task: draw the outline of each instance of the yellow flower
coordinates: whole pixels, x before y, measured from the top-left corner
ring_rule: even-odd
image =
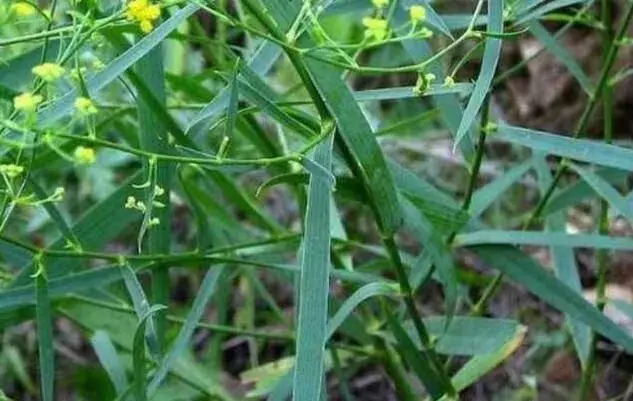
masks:
[[[138,22],[141,30],[145,33],[149,33],[153,28],[153,23],[160,18],[160,6],[152,3],[148,0],[132,0],[127,4],[126,15],[127,19],[131,21]]]
[[[410,19],[413,23],[424,21],[426,18],[426,9],[422,6],[418,5],[414,5],[409,9],[409,13]]]
[[[14,108],[17,110],[27,112],[34,112],[39,104],[43,101],[43,97],[40,95],[35,95],[31,93],[24,93],[17,96],[13,99]]]
[[[88,147],[78,146],[74,152],[74,158],[78,164],[93,164],[96,159],[96,155],[94,149]]]
[[[452,76],[446,76],[444,80],[444,86],[448,88],[452,88],[456,85],[455,84],[454,80]]]
[[[32,68],[33,74],[47,82],[52,82],[60,78],[65,73],[65,69],[61,66],[57,64],[53,63],[43,63]]]
[[[0,164],[0,173],[4,174],[8,177],[10,178],[14,178],[23,173],[24,169],[24,167],[18,165],[12,164]]]
[[[34,15],[36,12],[36,8],[32,5],[30,3],[22,2],[18,2],[11,5],[11,11],[20,17],[26,17]]]
[[[372,37],[378,40],[383,40],[387,35],[388,29],[388,25],[386,20],[380,18],[376,18],[364,17],[362,22],[366,29],[365,34],[368,37]]]
[[[381,9],[387,6],[389,2],[389,0],[372,0],[372,3],[376,8]]]
[[[96,107],[92,101],[88,98],[83,97],[79,97],[75,100],[74,105],[77,111],[83,116],[95,115],[98,111]]]

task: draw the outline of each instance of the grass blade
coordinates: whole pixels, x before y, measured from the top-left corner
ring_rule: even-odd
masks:
[[[200,286],[200,289],[195,298],[185,322],[179,332],[170,349],[162,359],[151,381],[147,387],[147,391],[150,398],[156,391],[174,365],[186,350],[197,324],[201,318],[210,299],[216,289],[219,279],[223,273],[223,268],[214,268],[208,270]]]
[[[526,23],[526,25],[531,33],[542,43],[545,48],[561,62],[578,82],[586,94],[591,95],[594,90],[590,79],[584,72],[582,68],[575,59],[573,55],[562,45],[536,20],[533,20]]]
[[[522,326],[518,326],[514,336],[505,344],[493,353],[477,356],[468,361],[452,378],[452,382],[457,391],[461,391],[475,383],[483,376],[491,371],[512,354],[522,343],[527,331],[526,327]]]
[[[633,204],[627,198],[623,196],[613,187],[610,184],[593,172],[589,170],[572,163],[569,163],[570,168],[580,175],[584,181],[592,187],[596,193],[600,195],[604,199],[616,210],[624,216],[629,222],[633,222]]]
[[[306,211],[299,291],[298,321],[296,347],[296,363],[293,386],[293,399],[297,401],[320,400],[324,374],[325,345],[327,336],[326,328],[329,285],[330,248],[331,243],[330,232],[330,199],[332,188],[331,182],[312,172],[308,192],[308,202]],[[313,162],[329,173],[332,155],[333,134],[327,140],[316,148]]]
[[[142,325],[147,329],[145,333],[150,352],[155,359],[159,357],[159,345],[157,336],[155,323],[152,317],[149,313],[150,307],[150,303],[147,298],[143,289],[143,288],[136,275],[129,265],[125,265],[121,267],[121,272],[128,292],[131,298],[137,315],[139,319],[148,319],[148,322]]]
[[[582,286],[578,267],[573,249],[568,246],[557,246],[552,242],[551,250],[553,266],[556,276],[564,283],[578,294],[582,294]],[[592,336],[590,328],[579,320],[567,315],[566,318],[570,330],[573,342],[581,363],[584,367],[590,355]],[[537,174],[537,183],[542,197],[545,194],[553,180],[552,174],[547,163],[545,157],[536,151],[533,158]],[[566,232],[566,218],[564,213],[555,213],[547,217],[546,222],[546,228],[551,231],[561,233]]]
[[[390,296],[397,295],[399,291],[398,287],[385,283],[370,283],[360,288],[347,298],[327,324],[327,333],[326,338],[330,339],[337,329],[342,325],[345,320],[353,311],[356,307],[366,300],[378,296]]]
[[[35,278],[36,286],[36,320],[38,343],[39,369],[41,388],[40,396],[43,401],[53,401],[55,398],[54,386],[55,370],[54,351],[53,336],[53,319],[48,291],[48,280],[45,269],[43,265],[39,265]]]
[[[147,401],[146,380],[147,373],[146,370],[145,340],[146,324],[152,320],[154,314],[162,310],[166,309],[166,307],[161,305],[155,305],[146,310],[140,320],[135,331],[133,339],[133,348],[132,352],[133,360],[133,371],[134,379],[132,391],[137,401]]]
[[[553,134],[529,129],[500,124],[497,131],[492,138],[499,138],[509,142],[524,146],[550,154],[622,170],[633,171],[633,150],[625,148],[584,139],[574,139],[566,136]]]
[[[502,40],[489,36],[486,40],[480,73],[465,111],[456,134],[454,148],[456,148],[466,134],[467,134],[475,120],[491,87],[492,82],[498,63],[501,51]],[[488,7],[489,19],[488,28],[488,32],[499,33],[503,33],[503,14],[504,0],[488,0]]]
[[[475,232],[457,235],[454,246],[469,246],[487,244],[502,244],[533,245],[563,247],[571,247],[602,249],[619,250],[633,250],[633,240],[628,238],[618,238],[600,235],[571,234],[567,234],[563,232],[541,232],[493,230],[482,230]]]
[[[128,387],[128,384],[124,368],[118,356],[114,345],[105,331],[99,330],[93,334],[90,340],[99,361],[108,375],[115,389],[117,395],[120,396],[125,392]]]

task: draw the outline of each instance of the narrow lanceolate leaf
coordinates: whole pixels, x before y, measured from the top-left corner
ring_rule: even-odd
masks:
[[[525,7],[528,11],[519,16],[517,23],[522,23],[531,20],[536,19],[548,13],[561,8],[576,4],[589,2],[593,0],[554,0],[547,3],[540,7]],[[528,4],[531,2],[528,0]]]
[[[557,39],[553,36],[537,21],[533,20],[526,23],[526,25],[531,33],[540,41],[543,46],[563,64],[578,82],[586,93],[590,96],[593,92],[593,86],[590,79],[585,73],[572,54],[568,51],[566,47],[560,44]]]
[[[200,320],[211,297],[216,290],[219,279],[223,273],[223,269],[218,266],[207,271],[185,321],[171,347],[161,361],[151,381],[148,385],[147,393],[150,398],[156,391],[174,365],[187,349],[192,335]]]
[[[110,266],[67,275],[61,278],[49,279],[48,284],[48,294],[51,299],[67,296],[71,296],[76,293],[92,289],[98,287],[103,288],[112,283],[121,280],[120,266]],[[23,306],[32,305],[36,304],[36,298],[33,284],[3,290],[0,294],[0,312],[9,310]]]
[[[118,396],[120,396],[127,390],[128,384],[124,367],[110,338],[106,331],[99,330],[94,333],[90,340],[99,361],[106,372],[112,383]]]
[[[518,326],[513,337],[505,344],[493,352],[488,354],[480,355],[471,358],[451,379],[453,385],[458,392],[477,382],[483,376],[491,371],[512,354],[522,343],[527,331],[526,326]]]
[[[529,245],[575,247],[588,248],[618,250],[633,250],[633,240],[628,238],[620,237],[622,238],[599,235],[567,234],[562,232],[536,232],[516,231],[494,230],[483,230],[456,236],[454,246],[470,246],[484,244],[506,244]]]
[[[496,319],[476,317],[458,316],[451,318],[444,316],[436,316],[423,319],[432,337],[437,338],[436,347],[437,352],[447,355],[457,355],[472,356],[491,354],[513,338],[520,326],[517,321],[505,319]]]
[[[172,163],[153,160],[144,160],[144,170],[150,185],[144,189],[146,209],[138,237],[138,247],[140,252],[144,234],[147,229],[147,241],[143,251],[150,254],[155,253],[168,254],[170,250],[171,238],[171,206],[170,197],[174,168]],[[154,153],[169,154],[170,148],[167,128],[156,114],[152,103],[147,101],[147,97],[137,96],[137,102],[140,146],[143,150]],[[163,109],[165,105],[165,80],[163,62],[163,46],[159,43],[143,57],[139,59],[135,67],[135,72],[139,79],[146,87],[150,88],[154,98]],[[169,273],[169,266],[166,265],[152,271],[152,303],[168,305],[170,288]],[[149,348],[152,353],[159,352],[163,345],[166,322],[163,315],[158,315],[155,323],[156,349]],[[151,224],[155,218],[158,224]]]
[[[485,99],[491,87],[492,80],[496,70],[501,50],[502,39],[489,36],[486,41],[480,72],[480,73],[458,129],[455,140],[455,148],[469,130],[482,106]],[[488,32],[495,33],[503,33],[503,14],[504,0],[488,0],[488,7],[489,18],[488,27]]]
[[[142,39],[134,46],[122,54],[109,64],[103,70],[91,77],[86,82],[86,88],[91,96],[93,96],[102,89],[116,79],[124,72],[158,45],[185,20],[199,9],[199,6],[195,4],[190,4],[176,12],[166,21]],[[68,115],[73,109],[74,102],[80,94],[77,89],[73,89],[40,112],[38,118],[38,122],[44,126],[50,125],[60,119]]]
[[[129,265],[121,266],[121,272],[128,292],[132,301],[134,308],[139,319],[145,318],[149,319],[146,325],[146,339],[151,353],[154,358],[158,357],[159,351],[159,347],[155,323],[152,317],[148,313],[150,309],[150,303],[146,296],[142,286],[135,273]]]
[[[549,214],[564,210],[565,208],[579,204],[584,200],[599,197],[588,183],[583,180],[579,180],[574,183],[560,190],[552,196],[544,209],[543,214],[545,216]],[[594,171],[594,174],[600,177],[610,184],[623,184],[628,176],[628,172],[616,169],[608,168],[602,168]]]
[[[600,312],[580,295],[558,279],[552,276],[541,266],[518,249],[510,246],[494,245],[478,245],[470,248],[488,265],[500,271],[552,306],[567,314],[572,318],[577,319],[590,326],[595,331],[610,339],[621,346],[629,352],[633,352],[633,338],[619,326]]]
[[[159,311],[166,309],[166,307],[161,305],[155,305],[146,310],[144,316],[141,317],[134,334],[133,341],[133,347],[132,351],[133,363],[132,361],[134,378],[133,387],[133,394],[135,395],[136,401],[144,401],[148,400],[146,386],[146,363],[145,340],[146,325],[153,317],[153,315]]]
[[[44,271],[37,272],[36,283],[36,317],[38,344],[39,370],[41,388],[41,392],[40,396],[43,401],[51,401],[55,400],[54,389],[55,368],[54,359],[53,330],[53,324],[49,294],[48,293],[48,280]]]
[[[238,76],[240,69],[239,60],[235,65],[231,79],[229,100],[227,109],[224,136],[223,141],[228,141],[233,136],[238,108],[239,97],[238,84]],[[227,149],[221,149],[218,153],[219,157],[222,157],[222,155]],[[228,142],[223,142],[224,146],[228,146]]]
[[[572,163],[568,165],[581,176],[594,190],[598,194],[609,203],[609,205],[623,215],[629,222],[633,222],[633,204],[625,197],[621,195],[618,191],[602,178],[593,172]]]
[[[454,86],[448,87],[442,84],[432,84],[421,94],[417,94],[414,86],[375,89],[354,92],[355,99],[360,102],[371,101],[392,100],[414,98],[418,98],[421,96],[430,96],[454,94],[462,96],[470,94],[473,89],[473,85],[469,83],[456,83]]]
[[[296,363],[294,375],[293,399],[297,401],[320,400],[324,376],[324,364],[328,307],[330,251],[330,199],[332,188],[331,182],[318,174],[311,173],[306,214],[299,291],[298,321],[296,347]],[[333,141],[333,134],[326,141],[318,146],[315,152],[313,162],[321,166],[326,171],[330,171]]]
[[[574,139],[566,136],[539,131],[502,124],[500,124],[496,133],[493,134],[493,138],[499,138],[509,142],[524,146],[550,154],[569,158],[575,160],[605,166],[611,167],[622,170],[633,171],[633,150],[621,147],[583,139]]]
[[[557,246],[555,242],[551,243],[552,262],[556,276],[566,285],[575,292],[580,294],[582,290],[577,263],[575,258],[574,251],[570,246],[562,245]],[[589,357],[592,338],[590,328],[580,320],[569,315],[566,316],[573,343],[581,363],[584,367]],[[534,156],[539,188],[542,196],[553,181],[550,170],[546,163],[545,158],[537,152]],[[561,233],[565,231],[565,216],[561,211],[548,216],[546,221],[547,229],[556,232]]]
[[[442,379],[442,374],[436,370],[434,364],[430,362],[424,349],[417,353],[417,348],[402,325],[391,312],[388,312],[388,321],[389,327],[395,338],[398,344],[397,348],[401,356],[407,363],[418,377],[433,400],[438,400],[442,398],[446,392],[445,384]]]
[[[442,284],[444,289],[446,310],[450,320],[454,313],[457,306],[457,279],[451,255],[437,231],[425,217],[422,213],[419,212],[413,203],[404,197],[400,200],[405,220],[405,227],[412,232],[418,237],[419,242],[429,254],[435,265]]]
[[[473,196],[469,211],[471,218],[477,218],[498,199],[500,198],[503,193],[520,179],[524,175],[529,171],[532,166],[531,161],[527,161],[514,167],[489,184],[476,191]]]
[[[348,316],[353,312],[356,307],[366,300],[378,296],[391,296],[399,294],[399,288],[390,284],[377,282],[368,284],[360,288],[349,297],[345,301],[330,320],[327,325],[327,339],[329,339],[343,323]]]

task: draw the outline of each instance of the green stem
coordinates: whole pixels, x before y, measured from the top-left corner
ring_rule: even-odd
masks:
[[[592,333],[589,355],[582,373],[579,397],[580,401],[589,401],[592,388],[593,380],[596,368],[596,358],[597,336],[595,332]],[[598,266],[598,281],[596,287],[596,306],[600,311],[604,311],[606,302],[605,293],[608,275],[609,257],[607,250],[596,250],[596,262]],[[603,135],[605,144],[611,144],[613,135],[613,96],[611,85],[606,85],[603,91]],[[603,45],[605,48],[613,43],[614,38],[611,26],[612,17],[611,0],[601,0],[601,6],[602,22],[605,27],[602,36]],[[599,233],[604,235],[609,233],[609,223],[608,214],[609,206],[607,200],[601,199],[599,206]],[[603,60],[603,65],[608,65],[610,55],[606,54]]]

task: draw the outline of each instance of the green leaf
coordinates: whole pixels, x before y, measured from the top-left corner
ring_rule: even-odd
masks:
[[[103,288],[112,283],[122,279],[119,266],[110,266],[68,275],[62,277],[49,280],[48,285],[48,296],[52,299],[60,297],[69,296],[73,294],[99,287]],[[18,307],[35,304],[34,285],[31,284],[4,290],[0,293],[0,311],[4,311],[14,309]]]
[[[633,240],[626,238],[611,237],[602,235],[568,234],[561,232],[540,232],[493,230],[483,230],[465,234],[461,234],[456,237],[454,244],[456,246],[469,246],[485,244],[505,244],[528,245],[575,247],[617,250],[633,250]]]
[[[473,219],[478,217],[489,207],[502,196],[503,193],[514,184],[532,168],[532,161],[527,161],[512,168],[495,180],[487,185],[477,190],[473,195],[472,201],[469,209],[469,213]]]
[[[470,129],[489,92],[499,59],[501,51],[502,39],[488,36],[486,40],[480,72],[471,96],[459,126],[455,139],[455,148]],[[489,0],[488,5],[489,21],[487,30],[496,33],[503,33],[503,18],[504,0]]]
[[[125,392],[128,387],[128,384],[124,368],[113,344],[106,331],[98,330],[93,335],[90,340],[97,357],[114,386],[117,395],[120,396]]]
[[[146,382],[146,365],[145,340],[146,326],[152,319],[154,314],[162,310],[166,309],[166,307],[162,305],[154,305],[145,311],[138,324],[133,337],[133,348],[132,352],[133,358],[133,374],[134,378],[133,387],[133,393],[137,401],[147,401]]]
[[[436,316],[423,319],[431,336],[436,339],[435,348],[437,352],[447,355],[483,355],[493,353],[514,337],[521,326],[514,320],[459,316],[452,317]]]
[[[150,307],[150,303],[146,296],[142,286],[138,280],[136,275],[129,265],[125,265],[121,267],[121,272],[128,292],[131,298],[137,315],[139,319],[148,318],[148,322],[143,326],[147,328],[146,337],[150,352],[156,360],[159,356],[160,349],[156,330],[156,326],[155,322],[149,313]]]
[[[448,87],[442,84],[432,84],[421,94],[416,93],[414,86],[388,88],[374,89],[354,92],[355,99],[360,102],[392,100],[418,98],[428,96],[433,96],[453,94],[464,96],[469,95],[473,89],[473,85],[469,83],[456,83],[454,86]]]
[[[585,73],[572,54],[562,45],[558,42],[556,38],[549,33],[538,21],[535,20],[525,23],[531,33],[542,43],[545,48],[561,62],[578,82],[586,94],[591,95],[594,91],[591,81]]]
[[[627,198],[623,196],[614,188],[610,184],[593,172],[589,170],[572,163],[568,163],[569,167],[581,176],[583,180],[593,188],[595,192],[608,202],[611,206],[625,217],[629,222],[633,222],[633,204]]]
[[[186,350],[197,324],[200,320],[211,297],[216,289],[218,281],[223,273],[223,269],[217,267],[208,270],[202,282],[185,321],[171,347],[161,361],[151,381],[147,387],[148,396],[151,397],[159,387],[171,369]]]
[[[535,295],[552,306],[567,314],[572,318],[577,319],[588,325],[596,331],[625,348],[628,352],[633,352],[633,338],[616,324],[601,313],[592,305],[565,284],[550,275],[539,265],[526,255],[514,247],[497,245],[478,245],[470,248],[488,265],[500,271],[523,286]]]
[[[296,365],[294,374],[293,399],[299,401],[320,400],[324,374],[324,365],[329,284],[330,248],[330,199],[332,188],[331,182],[312,172],[309,185],[301,263],[299,290],[298,321],[296,347]],[[327,140],[316,148],[313,163],[329,173],[331,165],[333,134]]]
[[[588,2],[593,0],[553,0],[548,2],[542,6],[537,8],[536,4],[543,2],[539,1],[525,8],[525,12],[518,17],[516,23],[521,24],[527,21],[531,20],[536,19],[552,11],[575,4],[584,3]]]
[[[566,157],[572,159],[623,170],[633,171],[633,150],[625,148],[584,139],[574,139],[561,135],[557,135],[529,129],[500,124],[496,133],[494,133],[493,138],[499,138],[509,142],[524,146],[550,154]]]
[[[580,280],[579,269],[577,265],[574,250],[569,246],[557,246],[552,242],[551,251],[553,268],[557,277],[570,288],[580,295],[582,292],[582,285]],[[592,343],[592,334],[590,328],[579,320],[567,315],[566,319],[568,323],[574,345],[580,361],[584,367],[588,360]],[[544,155],[536,151],[533,157],[535,167],[537,174],[537,182],[541,196],[543,196],[553,182],[553,177]],[[549,215],[546,220],[546,227],[548,231],[563,233],[566,231],[566,217],[564,213],[560,212]]]
[[[355,291],[351,296],[347,298],[327,324],[327,333],[326,338],[330,339],[335,332],[343,323],[348,316],[353,312],[356,307],[366,300],[378,296],[391,296],[399,294],[399,289],[390,284],[377,282],[367,284]]]
[[[48,280],[44,271],[40,271],[35,278],[36,286],[36,320],[38,344],[39,367],[39,371],[41,387],[41,392],[40,396],[43,401],[53,401],[55,397],[54,387],[55,373],[54,346],[53,341],[53,318],[51,310],[50,298],[48,292]]]
[[[437,372],[433,364],[430,363],[428,353],[424,350],[417,351],[418,348],[411,339],[400,322],[395,317],[392,312],[387,312],[388,324],[398,344],[398,350],[401,356],[416,374],[433,400],[439,400],[445,395],[450,388],[450,383],[448,388],[443,381],[441,372]]]
[[[505,344],[490,354],[479,355],[469,360],[452,378],[452,383],[457,391],[461,391],[475,383],[483,376],[491,371],[512,354],[521,344],[527,331],[525,326],[517,326],[513,337]]]
[[[452,317],[457,307],[457,278],[451,254],[444,244],[443,239],[437,235],[437,232],[427,219],[417,209],[412,202],[403,197],[400,203],[402,207],[405,218],[405,227],[412,232],[417,237],[419,242],[429,254],[435,265],[444,290],[446,312],[449,317]]]
[[[579,180],[563,189],[559,190],[551,197],[551,199],[544,208],[543,215],[548,215],[555,212],[562,211],[568,207],[576,205],[588,198],[595,198],[597,195],[590,185],[583,180]],[[602,168],[594,171],[594,174],[600,177],[610,184],[624,183],[629,174],[625,171],[609,168]]]
[[[134,71],[138,77],[137,82],[150,89],[154,101],[149,101],[149,96],[138,96],[137,101],[139,138],[140,148],[151,153],[167,154],[171,153],[172,149],[169,143],[167,127],[156,113],[155,103],[158,103],[160,109],[164,109],[166,100],[165,87],[165,76],[163,62],[163,46],[159,43],[143,57],[137,60]],[[174,174],[174,164],[164,161],[144,160],[143,165],[146,177],[151,177],[151,184],[144,189],[146,209],[138,235],[137,246],[140,253],[143,239],[147,229],[147,236],[146,245],[142,252],[150,254],[155,253],[165,254],[170,253],[172,229],[171,195],[172,182]],[[169,264],[152,271],[152,303],[157,304],[168,305],[170,300]],[[156,343],[147,342],[152,356],[157,357],[164,344],[166,321],[162,315],[158,315],[155,321],[151,318],[148,325],[149,329],[149,338]],[[156,200],[162,203],[163,207],[158,208],[153,206],[158,188],[162,189],[163,194]],[[159,225],[150,226],[150,221],[155,218],[159,220]]]

